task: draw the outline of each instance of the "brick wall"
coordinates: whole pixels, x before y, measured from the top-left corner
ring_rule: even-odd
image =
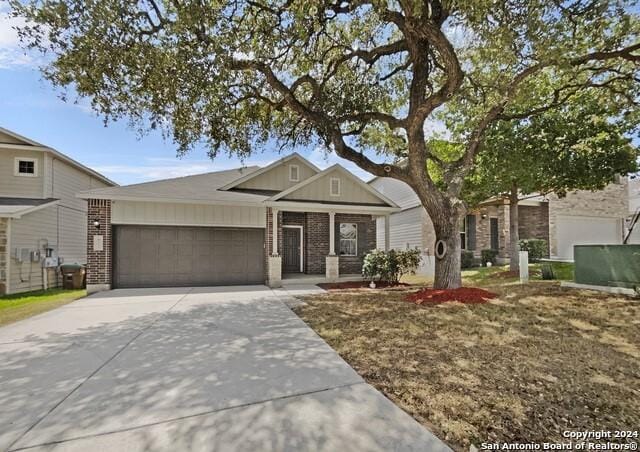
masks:
[[[510,224],[509,216],[510,208],[508,205],[499,205],[495,206],[487,206],[480,209],[476,214],[476,249],[474,254],[479,257],[482,249],[491,249],[491,239],[490,228],[491,218],[498,218],[498,226],[499,257],[508,258],[510,254],[509,250],[510,242],[509,224]],[[548,241],[549,235],[548,220],[549,222],[548,209],[548,205],[545,203],[539,206],[529,206],[519,205],[519,234],[520,238],[534,238],[543,239]],[[483,214],[486,218],[481,218]]]
[[[87,226],[87,285],[111,284],[112,280],[112,238],[111,215],[111,200],[106,200],[88,199]],[[103,251],[94,251],[93,238],[97,235],[103,236]],[[93,224],[97,219],[100,223],[99,228]]]
[[[324,275],[326,270],[326,264],[325,259],[328,254],[330,249],[329,244],[329,213],[308,212],[306,216],[305,233],[307,237],[307,254],[306,272],[309,274],[320,274]]]
[[[324,275],[326,271],[326,258],[329,254],[330,247],[329,242],[330,237],[329,228],[329,214],[317,212],[286,212],[279,212],[278,245],[278,251],[282,256],[282,225],[289,225],[303,226],[304,244],[304,273]],[[335,223],[348,222],[359,224],[358,234],[364,234],[366,245],[358,250],[358,256],[350,257],[340,257],[339,270],[341,274],[360,274],[364,255],[376,247],[376,220],[370,215],[342,214],[335,214]],[[267,230],[266,239],[268,253],[271,249],[272,234],[271,209],[267,209]]]
[[[549,245],[549,207],[548,203],[544,203],[538,206],[526,206],[522,205],[518,206],[518,211],[519,221],[518,230],[520,239],[540,239],[545,240]],[[548,248],[547,250],[547,257],[548,255]]]
[[[613,183],[609,185],[602,190],[592,192],[590,191],[578,191],[567,194],[565,198],[560,198],[555,195],[549,195],[549,237],[550,251],[552,256],[557,255],[558,247],[556,239],[556,229],[559,216],[574,216],[620,218],[621,220],[627,216],[629,211],[628,188],[628,183],[625,178],[624,183]]]
[[[7,278],[8,256],[9,251],[8,248],[8,225],[9,219],[5,218],[0,218],[0,295],[5,294],[7,290]]]
[[[498,220],[498,233],[499,257],[507,257],[509,253],[509,210],[508,206],[500,205],[497,206],[493,205],[481,208],[476,214],[476,248],[473,254],[479,257],[483,249],[491,249],[491,219],[494,218]]]
[[[376,223],[375,218],[370,215],[344,214],[335,214],[335,224],[344,223],[358,223],[358,244],[365,243],[364,248],[358,246],[358,256],[340,256],[339,261],[339,273],[343,275],[346,274],[361,274],[363,259],[367,253],[376,247]],[[337,245],[336,247],[336,253],[339,252]],[[362,234],[364,234],[364,242],[362,239]]]

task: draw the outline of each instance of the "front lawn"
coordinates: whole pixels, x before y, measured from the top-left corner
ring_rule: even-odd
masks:
[[[476,267],[463,271],[463,280],[465,284],[474,285],[484,285],[496,283],[519,282],[519,276],[510,274],[508,265],[503,266],[481,267]],[[547,264],[551,266],[556,280],[573,280],[574,263],[554,262]],[[405,275],[401,281],[411,284],[430,284],[433,279],[418,275]],[[534,264],[529,264],[529,275],[531,281],[542,281],[542,263],[536,263]]]
[[[10,295],[0,296],[0,326],[10,323],[50,310],[86,296],[86,290],[75,290],[52,289],[45,291],[37,291]]]
[[[534,282],[526,286],[496,278],[486,278],[484,286],[500,295],[486,304],[466,305],[450,303],[424,307],[404,301],[410,289],[342,291],[307,298],[308,305],[297,308],[297,313],[370,383],[457,450],[466,452],[471,444],[478,446],[483,442],[563,441],[563,430],[633,430],[640,426],[640,304],[622,297],[559,288],[558,282]]]

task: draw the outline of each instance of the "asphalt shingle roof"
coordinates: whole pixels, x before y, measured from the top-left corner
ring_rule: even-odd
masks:
[[[258,165],[242,168],[181,177],[124,186],[96,189],[82,192],[78,195],[83,198],[95,197],[120,199],[127,198],[162,199],[210,202],[261,202],[269,197],[262,194],[250,193],[239,191],[227,191],[218,189],[239,178],[259,169]]]

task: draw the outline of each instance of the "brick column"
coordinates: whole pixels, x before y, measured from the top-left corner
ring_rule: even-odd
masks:
[[[112,281],[112,237],[111,214],[111,200],[88,199],[87,230],[87,289],[88,293],[111,289]],[[98,224],[94,224],[97,220]]]

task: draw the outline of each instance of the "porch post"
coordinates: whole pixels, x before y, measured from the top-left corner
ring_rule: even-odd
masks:
[[[334,282],[338,280],[339,274],[339,257],[335,253],[335,212],[329,212],[329,254],[326,258],[325,262],[326,266],[326,279],[330,282]]]
[[[335,212],[329,212],[329,255],[333,256],[334,254],[335,256]]]
[[[389,251],[390,247],[390,216],[385,214],[384,219],[384,230],[385,244],[384,249],[385,251]]]
[[[276,208],[272,208],[272,256],[278,256],[278,211]]]
[[[278,255],[278,210],[272,207],[271,211],[272,219],[271,217],[272,225],[272,250],[271,254],[268,258],[267,281],[268,286],[273,288],[282,287],[282,265],[281,256]]]

